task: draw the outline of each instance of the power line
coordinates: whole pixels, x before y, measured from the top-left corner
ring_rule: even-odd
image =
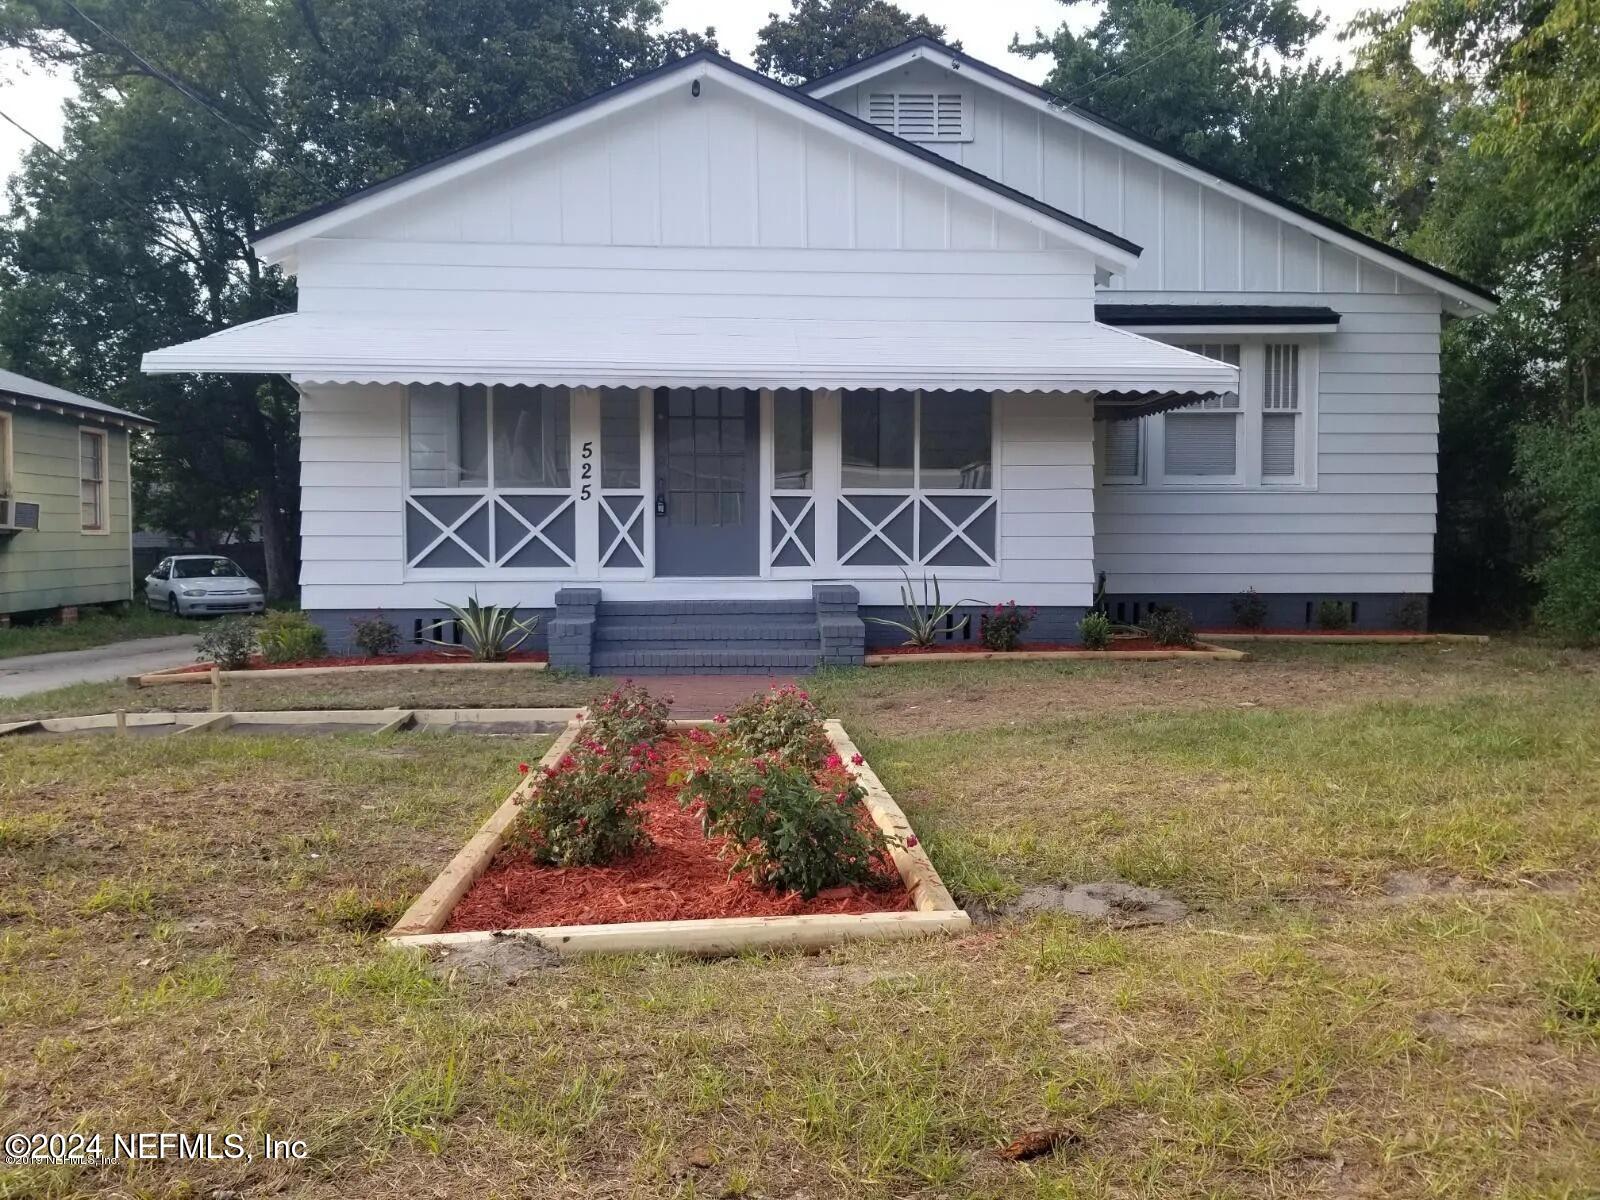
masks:
[[[82,20],[116,44],[124,53],[153,77],[165,83],[191,102],[198,105],[274,163],[294,175],[309,186],[332,198],[337,198],[337,194],[324,184],[312,178],[293,164],[279,160],[264,142],[239,125],[208,98],[151,60],[142,55],[120,36],[105,27],[84,12],[71,0],[63,0],[67,7]]]
[[[1171,53],[1180,39],[1193,32],[1201,20],[1201,13],[1195,13],[1183,28],[1151,48],[1151,54],[1134,64],[1110,68],[1090,80],[1081,88],[1068,95],[1057,97],[1065,107],[1069,108],[1095,91],[1101,82],[1115,76],[1125,79]],[[1153,54],[1154,50],[1161,50],[1161,54]]]

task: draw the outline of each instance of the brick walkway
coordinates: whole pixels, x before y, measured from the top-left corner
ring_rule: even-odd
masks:
[[[663,676],[642,676],[636,681],[645,685],[652,694],[671,697],[673,716],[681,718],[695,718],[712,716],[725,711],[747,698],[770,687],[797,682],[793,676],[753,675],[727,675]]]

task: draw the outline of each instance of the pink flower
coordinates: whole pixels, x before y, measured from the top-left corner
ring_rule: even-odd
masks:
[[[852,755],[851,760],[852,764],[858,767],[864,765],[864,758],[859,752]]]
[[[748,798],[751,802],[756,802],[763,798],[765,794],[764,789],[758,786],[749,789]]]
[[[839,769],[842,765],[842,761],[840,757],[837,753],[830,753],[825,760],[825,766],[830,769]]]
[[[728,719],[725,714],[718,713],[713,719],[717,724],[726,724]]]
[[[521,775],[527,775],[531,769],[527,762],[521,762],[518,766],[518,770]]]
[[[918,838],[914,835],[907,835],[903,842],[907,848],[918,846],[919,842]]]

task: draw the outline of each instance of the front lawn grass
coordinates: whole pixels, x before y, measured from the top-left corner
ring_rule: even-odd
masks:
[[[1167,889],[1193,910],[1176,926],[1117,929],[1059,916],[1000,922],[965,938],[703,962],[647,955],[573,962],[515,980],[431,971],[418,958],[385,951],[373,932],[445,863],[548,741],[443,735],[14,741],[0,745],[0,1108],[44,1129],[264,1130],[309,1141],[309,1162],[0,1169],[0,1195],[177,1194],[934,1197],[1588,1197],[1600,1179],[1600,677],[1592,660],[1510,649],[1464,660],[1307,654],[1216,677],[1187,665],[1128,676],[1023,669],[853,673],[818,680],[964,900],[999,899],[1034,881],[1121,879]],[[1028,1163],[1003,1162],[997,1148],[1039,1127],[1063,1131],[1057,1151]],[[1043,695],[1026,721],[1010,699],[1024,678]],[[1306,672],[1297,695],[1277,663]]]
[[[92,608],[83,609],[77,622],[69,625],[59,624],[54,618],[0,628],[0,659],[44,653],[85,649],[136,639],[198,633],[204,628],[199,622],[175,618],[165,613],[153,612],[137,601],[126,613]]]

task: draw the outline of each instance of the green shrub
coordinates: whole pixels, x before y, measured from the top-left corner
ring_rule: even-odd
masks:
[[[588,717],[584,726],[585,737],[619,751],[654,742],[666,733],[670,701],[654,696],[643,686],[628,682],[596,697],[588,705]]]
[[[1347,602],[1336,600],[1324,600],[1319,603],[1316,613],[1317,624],[1320,629],[1328,631],[1346,630],[1351,625],[1351,611]]]
[[[1529,497],[1539,507],[1542,555],[1529,573],[1544,591],[1534,610],[1536,622],[1547,632],[1574,645],[1600,641],[1600,470],[1600,405],[1588,405],[1568,421],[1531,425],[1521,434],[1517,449],[1517,472]]]
[[[1427,601],[1424,597],[1415,595],[1406,595],[1401,598],[1396,610],[1396,623],[1398,628],[1410,632],[1424,632],[1427,626],[1428,606]]]
[[[1105,614],[1098,612],[1090,612],[1079,621],[1077,629],[1080,640],[1085,648],[1091,650],[1107,650],[1112,639],[1112,622]]]
[[[197,644],[197,661],[213,663],[222,670],[246,669],[257,649],[258,622],[249,617],[231,617],[219,620],[209,625],[199,638]]]
[[[998,651],[1014,651],[1019,646],[1022,636],[1037,614],[1037,608],[1021,609],[1014,600],[994,606],[980,617],[980,639],[987,649]]]
[[[600,741],[588,738],[550,767],[545,768],[524,803],[510,840],[524,848],[539,862],[557,866],[597,865],[615,861],[650,845],[641,817],[651,765],[659,758],[652,748],[641,745],[622,752]]]
[[[352,627],[354,644],[369,657],[391,656],[400,653],[401,641],[399,628],[380,614],[356,620]]]
[[[864,793],[835,754],[818,771],[801,761],[785,761],[779,753],[750,759],[731,740],[725,748],[701,761],[688,774],[680,794],[680,803],[703,805],[703,822],[709,835],[726,837],[737,855],[732,870],[749,875],[757,885],[810,897],[830,887],[871,885],[879,879],[874,860],[886,848],[883,836],[866,818],[860,806]]]
[[[1177,606],[1163,607],[1152,608],[1145,622],[1146,631],[1159,647],[1192,647],[1197,645],[1193,618],[1188,610]]]
[[[1232,597],[1230,604],[1235,623],[1239,628],[1255,630],[1265,626],[1268,616],[1268,608],[1266,600],[1253,588],[1247,588]]]
[[[793,685],[771,689],[742,703],[725,718],[719,716],[718,723],[726,723],[730,738],[745,755],[753,758],[777,752],[789,762],[802,762],[816,770],[833,751],[821,724],[821,718],[807,692]]]
[[[303,613],[294,611],[271,611],[266,616],[257,635],[265,662],[276,664],[318,659],[326,656],[326,641],[324,631]]]

